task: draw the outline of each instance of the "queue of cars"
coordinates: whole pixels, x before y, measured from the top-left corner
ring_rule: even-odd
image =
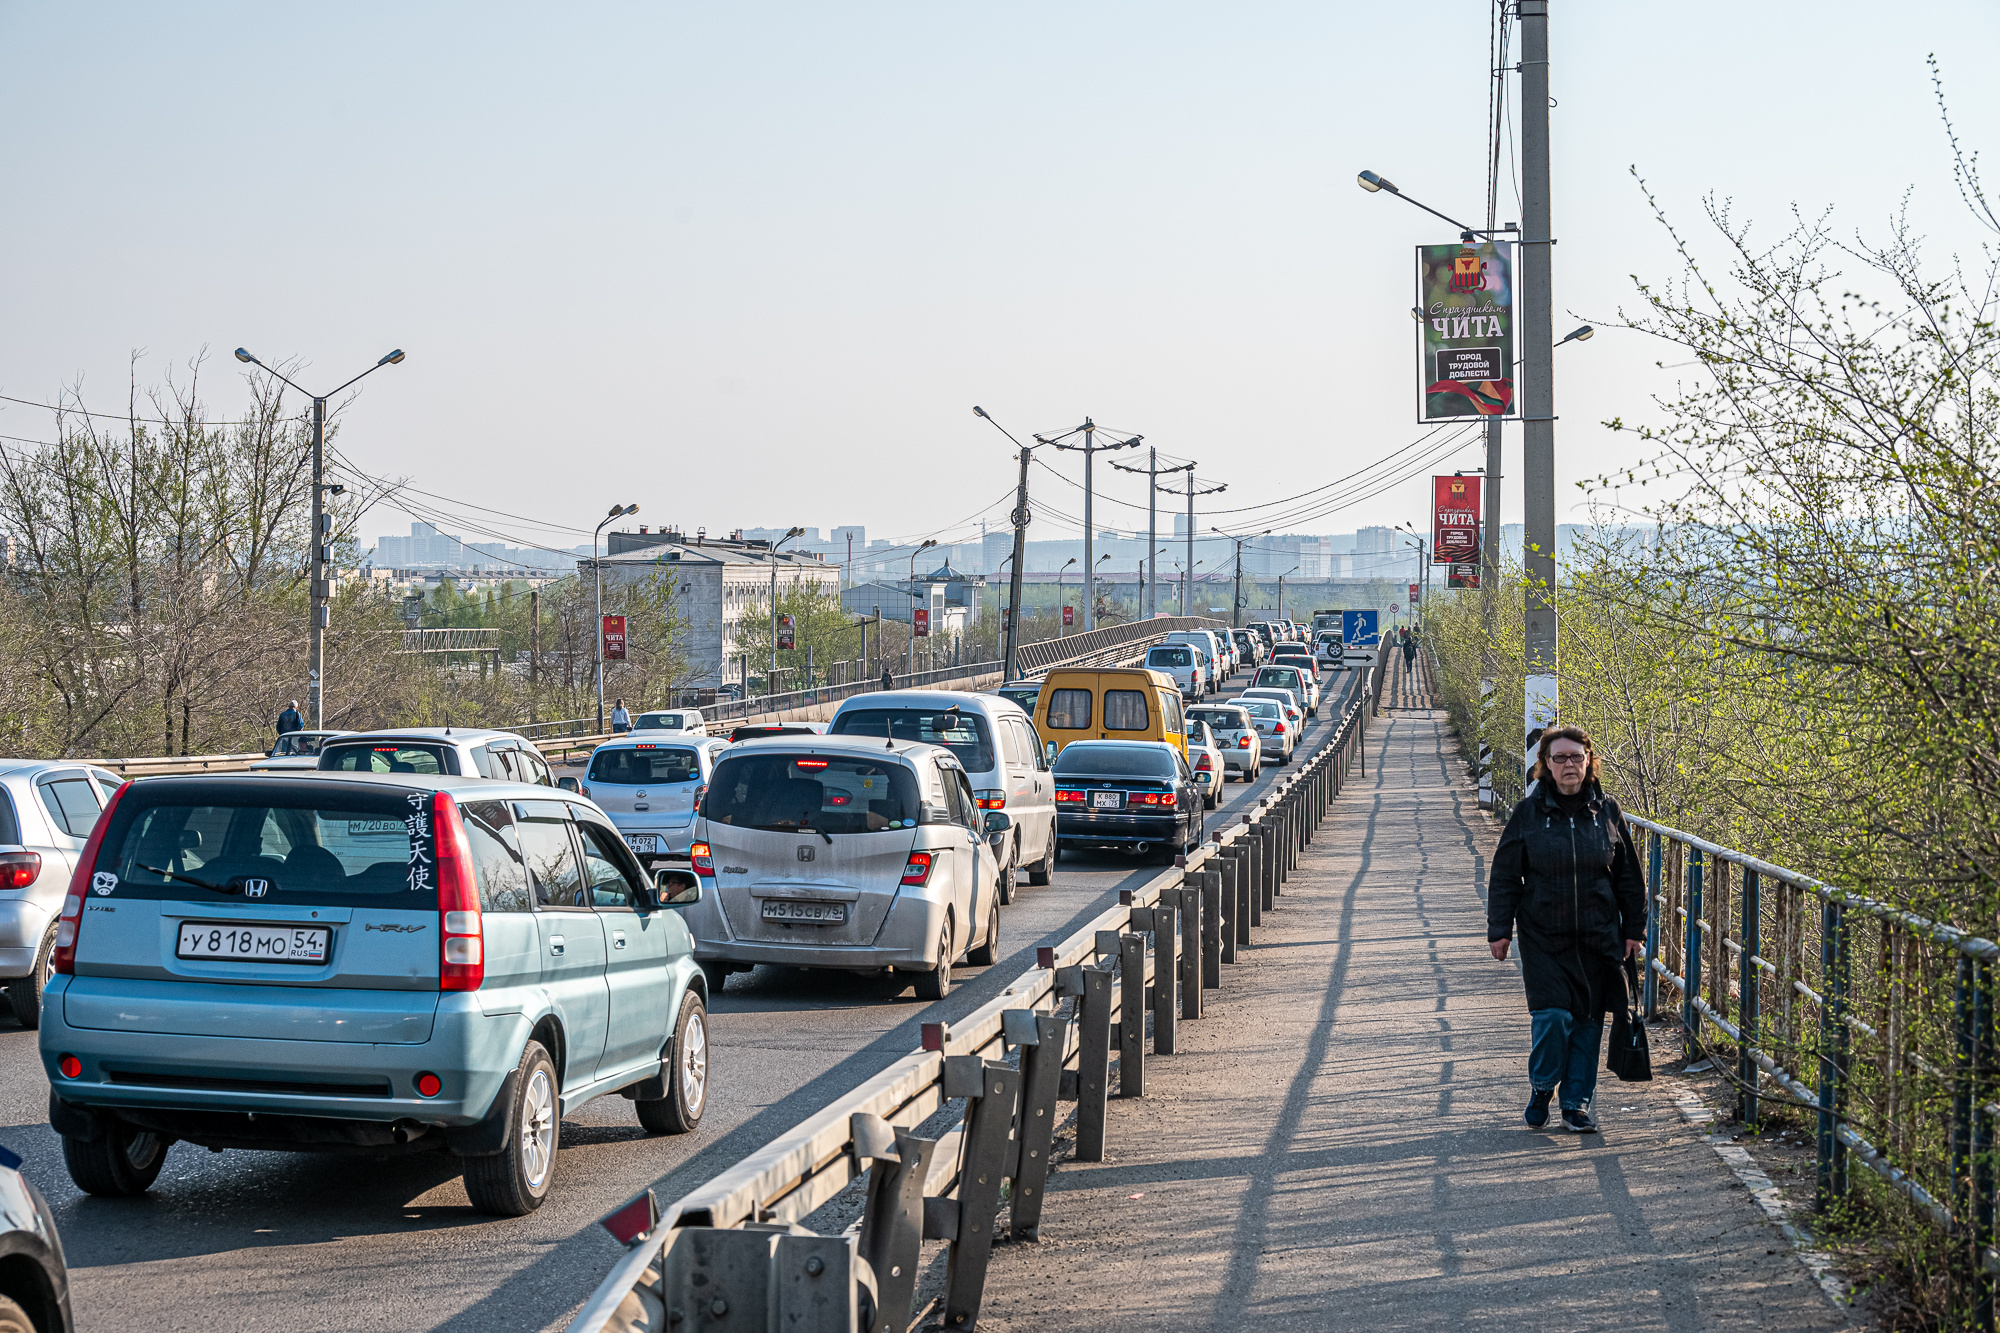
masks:
[[[912,689],[849,698],[826,724],[759,727],[760,736],[710,737],[699,715],[636,729],[597,746],[581,779],[557,779],[532,743],[510,732],[456,727],[313,735],[313,768],[125,780],[75,762],[0,765],[0,978],[22,1023],[39,1027],[54,1125],[75,1184],[94,1195],[133,1196],[152,1186],[174,1141],[225,1149],[441,1154],[456,1159],[475,1207],[496,1215],[523,1215],[548,1197],[564,1116],[615,1092],[649,1132],[683,1133],[699,1124],[709,1093],[707,1005],[732,972],[770,963],[906,976],[923,1000],[948,995],[955,965],[998,961],[1004,905],[1020,880],[1047,885],[1064,850],[1109,849],[1170,858],[1197,845],[1227,776],[1255,779],[1266,756],[1289,762],[1301,721],[1284,690],[1188,710],[1180,682],[1145,668],[1053,669],[1028,698]],[[1255,661],[1262,643],[1205,633],[1189,656]]]

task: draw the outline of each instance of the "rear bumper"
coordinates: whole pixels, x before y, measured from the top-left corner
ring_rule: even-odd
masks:
[[[62,994],[71,978],[52,978],[43,1011],[39,1048],[52,1089],[64,1102],[112,1110],[230,1113],[228,1123],[244,1113],[389,1124],[402,1120],[438,1127],[469,1126],[485,1117],[506,1075],[514,1069],[530,1026],[523,1013],[484,1015],[477,992],[443,995],[428,1042],[387,1044],[182,1035],[74,1028],[65,1021]],[[443,1086],[438,1097],[420,1097],[413,1082],[423,1072],[437,1074]],[[57,1063],[63,1054],[75,1055],[83,1067],[78,1078],[63,1078]]]
[[[829,942],[812,937],[821,927],[799,925],[787,931],[795,938],[783,941],[742,939],[733,932],[718,900],[713,880],[704,880],[704,900],[683,911],[683,920],[694,937],[694,958],[699,962],[764,963],[870,972],[891,967],[923,972],[936,968],[947,904],[923,895],[923,891],[897,893],[873,939],[865,944]],[[960,942],[967,939],[968,923],[958,922],[954,933]]]
[[[634,822],[635,816],[614,817],[614,825],[623,837],[652,836],[658,839],[656,856],[686,855],[694,839],[694,820],[676,824],[642,824]]]
[[[0,899],[0,979],[26,976],[32,971],[35,956],[54,916],[53,908],[46,908],[26,898]]]
[[[1227,749],[1222,752],[1225,768],[1230,771],[1248,772],[1252,769],[1261,750],[1261,746],[1257,749]]]
[[[1181,815],[1150,815],[1071,813],[1063,812],[1058,814],[1057,831],[1059,839],[1066,844],[1078,846],[1098,845],[1125,846],[1141,843],[1156,844],[1172,843],[1178,840],[1183,823]]]

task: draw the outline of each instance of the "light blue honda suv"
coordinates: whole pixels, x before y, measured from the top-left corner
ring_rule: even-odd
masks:
[[[75,1184],[94,1195],[135,1195],[150,1188],[175,1140],[217,1149],[452,1153],[462,1160],[467,1195],[484,1212],[516,1216],[537,1208],[552,1186],[561,1117],[608,1092],[633,1100],[640,1124],[660,1134],[692,1131],[706,1106],[709,1060],[704,981],[678,910],[701,894],[694,876],[669,870],[650,882],[610,820],[594,805],[543,786],[439,775],[330,774],[155,777],[121,786],[82,850],[59,920],[39,1046],[51,1083],[50,1117]]]

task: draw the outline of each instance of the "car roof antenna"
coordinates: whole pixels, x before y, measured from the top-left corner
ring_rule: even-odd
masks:
[[[885,710],[884,719],[886,742],[885,748],[893,750],[895,742],[893,736],[893,724],[892,719]]]

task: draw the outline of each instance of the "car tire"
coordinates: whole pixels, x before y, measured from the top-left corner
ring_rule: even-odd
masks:
[[[1028,883],[1032,886],[1045,886],[1051,883],[1058,854],[1057,842],[1052,830],[1042,861],[1028,870]]]
[[[36,1326],[19,1304],[4,1295],[0,1295],[0,1333],[37,1333]]]
[[[1019,838],[1017,834],[1010,844],[1010,853],[1007,863],[1002,867],[998,880],[997,904],[1011,904],[1015,898],[1018,882],[1020,854]]]
[[[74,1183],[85,1192],[100,1197],[134,1197],[146,1192],[158,1177],[172,1141],[152,1131],[141,1130],[106,1115],[100,1119],[101,1131],[95,1142],[65,1136],[62,1141],[65,1164]]]
[[[925,1001],[935,1001],[943,999],[950,993],[954,940],[951,918],[947,914],[939,946],[939,960],[937,966],[929,971],[917,974],[915,982],[915,992],[918,998]]]
[[[641,1126],[653,1134],[684,1134],[697,1129],[705,1109],[709,1074],[709,1045],[705,1009],[700,996],[691,991],[685,992],[663,1066],[667,1095],[658,1099],[635,1101],[635,1109]]]
[[[995,965],[999,960],[999,949],[1001,921],[997,898],[990,911],[987,932],[982,942],[967,954],[968,965],[984,967]]]
[[[475,1210],[494,1216],[524,1216],[538,1208],[551,1190],[560,1135],[560,1091],[553,1060],[541,1043],[532,1040],[526,1043],[519,1061],[513,1086],[513,1102],[507,1113],[508,1134],[505,1148],[496,1155],[462,1158],[464,1187]]]
[[[8,1002],[16,1019],[23,1029],[32,1030],[38,1029],[42,1007],[42,1000],[51,972],[52,956],[57,926],[53,922],[43,938],[30,974],[11,983],[7,991]]]

